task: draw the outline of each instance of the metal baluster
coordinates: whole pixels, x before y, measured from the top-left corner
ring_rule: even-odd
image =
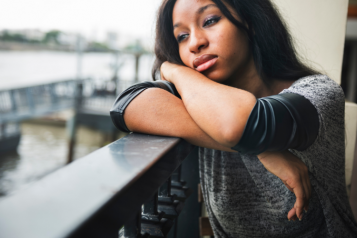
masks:
[[[15,91],[13,90],[10,91],[11,105],[12,111],[15,113],[17,110],[17,106],[15,98]]]
[[[135,216],[132,220],[128,221],[124,226],[119,232],[119,238],[142,238],[141,233],[141,208],[140,210]]]
[[[6,124],[2,123],[0,125],[0,138],[5,138],[5,125]]]
[[[178,215],[175,210],[177,205],[176,201],[172,200],[174,199],[170,197],[170,179],[168,179],[160,189],[143,206],[142,219],[142,234],[150,235],[150,237],[166,237],[174,223],[172,219],[165,218],[166,213],[162,211],[158,212],[160,206],[160,210],[167,210],[165,211],[171,210],[169,216],[172,218]],[[158,201],[160,199],[161,203],[159,206]],[[162,199],[167,199],[163,203]],[[161,197],[158,196],[160,192]]]
[[[74,153],[74,149],[76,141],[76,135],[77,119],[78,115],[77,115],[80,109],[82,100],[82,94],[83,86],[81,82],[77,82],[79,83],[76,86],[76,90],[74,106],[74,114],[70,121],[67,124],[69,141],[68,144],[68,148],[67,163],[71,163],[73,161]]]
[[[31,87],[26,89],[26,93],[28,105],[29,108],[28,108],[30,112],[34,112],[35,108],[35,107],[32,95],[32,89]]]
[[[151,237],[165,237],[165,236],[169,231],[173,223],[172,221],[162,217],[166,214],[163,212],[159,213],[158,210],[158,192],[157,192],[143,205],[142,220],[142,224],[141,233],[144,234],[148,235]]]
[[[159,196],[162,197],[171,197],[171,175],[159,189]]]
[[[145,215],[158,215],[158,210],[157,212],[158,206],[158,193],[156,192],[154,196],[148,201],[143,205],[143,210],[142,214]]]
[[[50,94],[50,95],[52,107],[57,107],[58,105],[58,101],[55,99],[57,99],[55,90],[56,88],[56,84],[52,84],[49,86]]]
[[[158,198],[159,204],[158,208],[159,212],[163,212],[165,213],[164,217],[166,218],[175,219],[183,208],[184,204],[179,201],[176,199],[177,195],[172,195],[171,190],[171,177],[169,177],[165,182],[159,189],[159,196]]]
[[[173,194],[177,196],[176,199],[177,199],[184,202],[187,198],[192,192],[192,189],[187,188],[189,187],[183,186],[187,183],[185,181],[181,180],[181,175],[182,165],[180,165],[173,174],[172,177],[172,185],[171,194]]]

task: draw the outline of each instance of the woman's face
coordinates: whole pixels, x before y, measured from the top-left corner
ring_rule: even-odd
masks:
[[[253,62],[248,43],[248,38],[244,31],[240,30],[230,21],[225,17],[217,6],[211,0],[177,0],[173,10],[173,19],[174,35],[178,43],[180,57],[184,64],[189,67],[195,69],[214,81],[221,82],[235,80],[250,72],[247,72]],[[227,5],[235,19],[240,20],[236,13]]]

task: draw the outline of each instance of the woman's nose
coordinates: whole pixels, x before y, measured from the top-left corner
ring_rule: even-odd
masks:
[[[196,32],[191,32],[190,40],[189,45],[189,50],[193,53],[199,53],[200,51],[208,46],[208,40],[204,34],[199,31],[194,31]]]

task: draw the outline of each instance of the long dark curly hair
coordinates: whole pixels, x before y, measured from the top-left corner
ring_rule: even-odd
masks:
[[[295,50],[290,33],[289,33],[285,24],[275,6],[268,0],[212,0],[229,20],[240,29],[246,32],[249,40],[249,44],[257,70],[264,82],[268,85],[272,79],[289,80],[296,80],[302,77],[319,73],[301,62]],[[173,33],[172,13],[176,0],[164,0],[158,12],[156,27],[155,50],[156,57],[152,71],[152,76],[154,80],[157,78],[162,63],[166,61],[180,65],[184,65],[180,57],[178,45]],[[224,3],[230,5],[237,13],[241,20],[240,22],[234,18]]]

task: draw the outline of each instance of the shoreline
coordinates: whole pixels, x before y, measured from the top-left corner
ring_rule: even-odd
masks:
[[[76,52],[76,50],[74,46],[66,45],[49,45],[38,43],[26,43],[16,42],[4,41],[0,41],[0,51],[55,51],[72,52]],[[84,50],[84,52],[89,52],[94,53],[98,52],[99,53],[111,53],[114,51],[110,50],[86,49],[88,50]]]

